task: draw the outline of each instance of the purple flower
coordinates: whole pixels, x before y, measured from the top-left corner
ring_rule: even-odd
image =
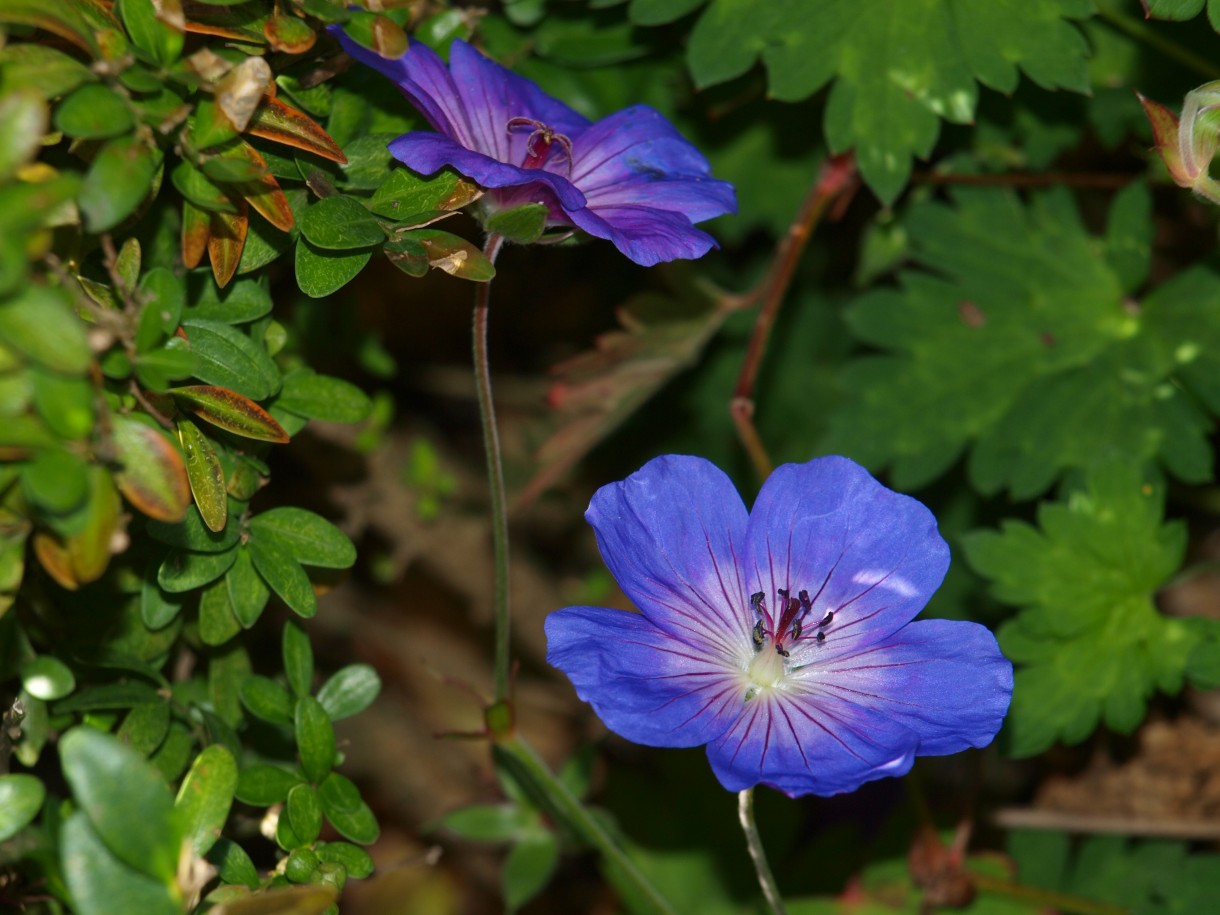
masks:
[[[663,747],[703,746],[723,787],[735,792],[762,783],[791,795],[848,793],[871,779],[906,773],[917,755],[942,755],[989,744],[1002,723],[1012,694],[1012,667],[988,629],[975,623],[934,619],[912,621],[942,581],[950,556],[931,513],[918,501],[885,488],[854,462],[838,456],[778,468],[765,483],[750,513],[723,472],[701,458],[664,455],[623,481],[599,489],[586,512],[610,572],[641,613],[573,606],[550,614],[546,622],[549,663],[564,671],[610,729],[634,742]]]
[[[350,55],[391,79],[438,132],[411,132],[389,143],[389,151],[413,170],[427,175],[449,166],[488,190],[484,203],[496,210],[540,202],[549,208],[548,225],[571,226],[613,242],[629,259],[646,266],[671,259],[700,257],[717,244],[712,237],[692,224],[737,210],[732,185],[710,177],[709,163],[654,109],[638,104],[594,123],[458,39],[452,43],[449,67],[428,47],[414,41],[402,57],[390,61],[359,45],[334,26],[332,30]]]

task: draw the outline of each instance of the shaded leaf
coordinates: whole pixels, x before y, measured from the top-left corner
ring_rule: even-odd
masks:
[[[149,194],[155,172],[161,157],[159,152],[154,153],[137,135],[111,139],[103,145],[92,162],[83,182],[78,198],[86,229],[97,234],[112,229],[133,213],[136,208]]]
[[[43,783],[35,776],[27,774],[5,774],[0,777],[0,842],[4,842],[13,837],[32,821],[42,806],[46,792]]]
[[[253,537],[248,544],[255,568],[270,587],[293,611],[305,618],[310,618],[316,614],[317,608],[316,596],[306,574],[301,566],[284,547],[270,537]]]
[[[92,357],[83,325],[72,310],[64,290],[27,283],[14,297],[0,303],[0,342],[29,359],[49,369],[67,374],[84,374],[90,364]],[[56,327],[56,334],[45,333],[48,326]]]
[[[243,546],[238,549],[238,556],[226,575],[226,582],[229,592],[230,601],[235,616],[244,628],[251,628],[262,613],[270,596],[270,590],[255,568],[248,548]]]
[[[189,317],[181,323],[188,336],[190,348],[197,358],[196,376],[208,384],[232,390],[253,400],[265,399],[280,389],[280,372],[264,348],[239,330],[218,322]]]
[[[276,724],[288,724],[292,722],[294,706],[292,695],[278,682],[262,676],[251,676],[242,683],[240,695],[242,703],[251,714],[263,720]],[[280,770],[276,769],[266,777],[274,777]],[[289,784],[296,784],[294,778]],[[246,780],[243,774],[243,785]],[[287,786],[284,790],[286,796]],[[244,793],[241,798],[245,800]]]
[[[69,136],[80,139],[103,139],[125,134],[133,128],[135,121],[129,104],[112,89],[98,83],[89,83],[80,87],[63,100],[55,109],[54,122],[56,128]]]
[[[236,558],[236,550],[232,549],[219,553],[197,553],[181,551],[171,552],[162,563],[158,571],[158,583],[164,590],[178,593],[202,587],[218,580],[225,574]]]

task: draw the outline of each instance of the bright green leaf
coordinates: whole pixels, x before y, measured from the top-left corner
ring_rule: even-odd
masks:
[[[307,778],[314,783],[322,782],[330,773],[335,763],[336,741],[333,725],[325,710],[317,700],[310,696],[300,696],[296,702],[294,717],[295,736],[302,770]]]
[[[316,614],[317,606],[316,597],[305,571],[288,550],[272,537],[255,535],[247,544],[256,570],[272,590],[295,612],[307,619]]]
[[[59,289],[29,283],[14,297],[0,303],[0,342],[49,369],[67,374],[83,374],[88,368],[92,358],[84,327],[71,308],[65,293]]]
[[[249,523],[251,542],[269,540],[285,551],[299,563],[316,567],[341,569],[350,567],[356,559],[355,549],[349,538],[333,524],[313,512],[296,507],[280,506],[254,516]]]
[[[311,694],[314,662],[312,647],[305,631],[293,621],[285,623],[282,639],[282,655],[285,674],[294,693],[299,697]]]
[[[318,692],[317,698],[332,720],[339,720],[358,714],[370,706],[380,692],[381,682],[375,669],[368,664],[352,664],[338,670],[326,681]]]
[[[295,251],[295,268],[297,282],[302,292],[313,298],[324,297],[338,290],[352,280],[371,259],[371,250],[348,253],[335,252],[313,247],[303,239],[298,242]]]
[[[293,709],[293,697],[281,684],[268,678],[256,675],[248,678],[242,683],[240,693],[242,703],[250,713],[263,720],[276,724],[287,724],[292,721]]]
[[[212,745],[203,749],[192,765],[179,790],[175,805],[180,812],[186,835],[196,854],[206,855],[220,837],[220,832],[227,820],[238,780],[237,765],[231,753],[222,746]]]
[[[30,696],[47,701],[59,699],[72,693],[76,686],[75,676],[67,665],[52,655],[42,655],[24,662],[20,668],[22,687]]]
[[[299,777],[293,773],[275,766],[263,764],[257,764],[241,769],[236,788],[236,797],[245,804],[264,807],[285,801],[291,788],[301,783]]]
[[[322,828],[322,813],[314,786],[299,783],[290,790],[287,797],[286,810],[294,832],[308,845],[316,842]]]
[[[72,137],[80,139],[100,139],[114,137],[127,132],[135,125],[129,102],[113,90],[101,84],[90,83],[80,87],[61,102],[55,111],[54,122],[57,129]]]
[[[363,845],[372,844],[379,837],[379,827],[371,810],[361,798],[358,789],[350,780],[338,773],[332,772],[319,786],[318,795],[325,817],[341,835],[353,842]]]
[[[4,842],[13,837],[32,821],[42,806],[46,792],[43,783],[35,776],[27,774],[0,774],[0,842]]]

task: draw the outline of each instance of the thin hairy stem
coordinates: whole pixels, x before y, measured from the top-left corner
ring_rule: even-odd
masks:
[[[755,820],[753,788],[748,788],[738,793],[738,805],[739,819],[746,839],[747,847],[755,869],[763,895],[773,915],[786,915],[786,911],[773,874],[765,854]]]
[[[755,426],[753,391],[771,332],[800,257],[817,224],[832,202],[855,186],[855,167],[853,158],[849,155],[829,157],[823,165],[795,220],[777,249],[771,265],[757,285],[743,298],[759,303],[759,311],[730,405],[730,411],[739,437],[760,477],[765,480],[773,466]]]
[[[494,661],[495,696],[498,703],[509,698],[510,673],[509,544],[506,495],[500,443],[493,399],[487,342],[491,286],[490,282],[477,284],[472,329],[474,370],[485,451],[492,517],[494,577],[493,609],[495,632]],[[492,233],[486,240],[483,253],[494,263],[503,243],[503,237]]]

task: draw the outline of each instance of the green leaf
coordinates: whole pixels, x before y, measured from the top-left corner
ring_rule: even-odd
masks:
[[[168,788],[158,773],[136,752],[109,735],[82,725],[64,734],[59,746],[63,771],[74,798],[102,842],[116,858],[143,874],[170,883],[174,881],[178,862],[180,834]]]
[[[235,562],[226,575],[226,582],[229,593],[229,599],[235,616],[243,628],[250,629],[261,615],[270,596],[270,590],[255,568],[248,548],[244,545],[239,548]]]
[[[38,455],[24,467],[21,477],[22,492],[27,500],[50,513],[63,515],[73,511],[83,504],[88,494],[88,465],[76,454],[63,450],[48,450]]]
[[[485,226],[487,232],[501,235],[511,242],[519,244],[531,244],[539,239],[545,230],[549,209],[545,204],[538,203],[524,205],[510,209],[497,211],[487,218]]]
[[[293,691],[298,697],[310,695],[312,691],[313,667],[313,652],[308,636],[300,626],[290,620],[284,627],[282,639],[282,654],[285,674]]]
[[[155,348],[138,354],[134,368],[139,382],[150,390],[163,394],[174,380],[188,377],[194,373],[198,361],[181,338],[173,337],[162,347]]]
[[[482,192],[451,169],[443,170],[430,177],[424,177],[405,168],[397,168],[377,188],[368,204],[373,213],[393,220],[399,221],[412,214],[430,211],[458,209],[474,201]]]
[[[263,720],[275,724],[291,724],[293,712],[293,697],[280,683],[265,677],[251,676],[241,685],[241,701],[250,713]]]
[[[215,578],[201,594],[199,601],[199,635],[204,644],[210,646],[221,646],[241,631],[241,623],[237,620],[230,601],[226,582]],[[230,554],[220,554],[226,557]]]
[[[33,382],[34,405],[39,416],[52,431],[67,439],[82,439],[91,434],[95,423],[94,409],[96,398],[96,392],[92,384],[85,378],[54,373],[31,366],[29,370],[29,378]]]
[[[172,721],[169,732],[161,746],[149,760],[165,782],[175,781],[186,768],[195,751],[195,740],[190,730],[180,721]]]
[[[264,283],[254,279],[239,279],[222,290],[213,283],[205,280],[201,285],[200,293],[188,314],[189,318],[202,319],[229,324],[240,324],[256,320],[270,313],[273,306],[272,298]]]
[[[916,489],[941,475],[970,448],[967,470],[974,487],[987,495],[1006,487],[1018,499],[1041,494],[1069,469],[1090,467],[1104,452],[1126,455],[1135,464],[1155,458],[1182,479],[1198,483],[1211,475],[1210,423],[1198,403],[1220,411],[1220,358],[1220,280],[1210,271],[1188,269],[1148,295],[1138,308],[1133,308],[1100,245],[1085,232],[1069,195],[1057,192],[1036,195],[1026,207],[1009,191],[981,190],[959,193],[956,209],[929,203],[912,208],[907,223],[922,270],[902,273],[900,288],[872,291],[855,302],[846,317],[857,338],[883,352],[851,363],[840,382],[850,395],[831,419],[831,435],[818,446],[825,452],[849,454],[874,469],[890,465],[897,489]]]
[[[238,800],[250,805],[264,807],[285,801],[291,789],[301,782],[296,774],[275,766],[264,764],[256,764],[242,769],[239,776],[235,793]]]
[[[42,700],[50,701],[62,698],[72,693],[76,686],[75,678],[70,668],[56,657],[49,655],[42,655],[24,662],[20,668],[22,687],[29,695]]]
[[[1152,218],[1152,201],[1148,185],[1142,182],[1134,182],[1123,189],[1116,195],[1109,211],[1106,229],[1106,255],[1108,263],[1118,277],[1122,291],[1126,294],[1133,294],[1147,278],[1151,260],[1154,225]]]
[[[171,173],[170,177],[175,188],[192,204],[200,209],[207,211],[233,214],[237,213],[237,207],[232,198],[216,185],[201,171],[186,160],[181,160]]]
[[[317,608],[316,597],[305,571],[289,551],[276,540],[268,536],[256,537],[249,541],[248,546],[255,568],[267,584],[294,612],[305,618],[310,618],[316,614]]]
[[[490,805],[473,805],[452,811],[441,819],[440,826],[465,839],[495,843],[507,842],[522,836],[529,830],[538,828],[539,819],[537,813],[513,802]]]
[[[375,216],[355,199],[347,196],[338,195],[321,199],[306,208],[300,219],[300,231],[316,247],[329,250],[347,250],[367,247],[381,243],[385,239],[385,234]]]
[[[330,773],[335,763],[336,741],[333,725],[324,708],[315,698],[305,695],[297,699],[294,715],[295,734],[302,771],[309,780],[315,783],[323,781]]]
[[[135,705],[125,718],[117,733],[118,738],[142,756],[147,758],[158,749],[167,737],[170,726],[170,713],[169,704],[164,700]]]
[[[761,58],[767,70],[770,97],[783,101],[800,101],[836,77],[825,111],[824,124],[827,139],[835,153],[854,148],[861,175],[885,203],[893,200],[909,180],[912,156],[927,157],[936,139],[941,118],[964,124],[973,119],[978,93],[977,82],[1010,94],[1018,83],[1018,65],[1040,86],[1088,92],[1085,40],[1065,18],[1088,16],[1092,9],[1077,3],[1066,9],[1058,0],[1035,0],[1004,4],[908,0],[897,7],[888,0],[828,0],[816,6],[798,28],[788,5],[778,2],[757,3],[752,0],[711,0],[690,34],[687,63],[698,87],[705,87],[743,75]],[[640,25],[664,20],[697,4],[656,2],[632,4],[630,13]]]
[[[311,845],[317,841],[322,825],[322,814],[315,789],[312,785],[299,784],[290,789],[287,798],[286,811],[294,832],[307,844]]]
[[[299,240],[295,250],[295,269],[298,286],[306,295],[315,298],[324,297],[340,289],[358,275],[371,258],[371,251],[359,251],[352,253],[339,253],[312,247],[306,240]]]
[[[541,830],[524,838],[512,847],[506,859],[503,876],[504,892],[508,911],[514,912],[540,892],[553,874],[558,861],[558,845],[553,833]]]
[[[86,373],[92,358],[84,327],[73,311],[64,290],[28,283],[12,298],[0,303],[0,342],[29,359],[51,370],[74,375]],[[46,333],[49,327],[55,327],[55,333]]]
[[[214,532],[205,525],[197,508],[192,504],[181,522],[169,523],[150,521],[146,528],[153,539],[161,543],[184,550],[199,552],[219,553],[228,551],[237,544],[241,536],[241,532],[237,525],[229,525],[221,532]]]
[[[365,710],[375,700],[381,689],[381,682],[375,669],[368,664],[352,664],[337,671],[323,684],[316,697],[333,721],[353,716]]]
[[[375,190],[387,179],[393,159],[387,148],[389,143],[396,138],[396,134],[371,134],[357,137],[345,144],[343,151],[348,161],[341,166],[343,173],[343,186],[350,190]]]
[[[149,563],[142,578],[140,599],[141,618],[145,626],[152,630],[162,629],[176,619],[182,610],[184,599],[177,594],[163,591],[157,582],[159,568],[163,559],[157,557]]]
[[[316,514],[304,509],[288,506],[280,506],[254,516],[250,521],[251,543],[267,540],[284,550],[299,563],[316,567],[342,569],[350,567],[355,562],[356,554],[353,544],[337,527]]]
[[[224,575],[235,560],[237,551],[233,548],[224,552],[214,553],[201,553],[181,551],[172,551],[162,563],[158,572],[158,584],[166,591],[179,593],[196,589],[216,581]]]
[[[350,780],[338,773],[333,772],[319,785],[318,796],[325,817],[339,833],[352,842],[363,845],[373,844],[379,836],[379,827],[371,810],[361,798],[358,789]]]
[[[191,350],[197,358],[195,376],[208,384],[230,389],[253,400],[263,400],[280,389],[280,371],[263,347],[241,331],[219,322],[189,317],[181,323],[188,336]]]
[[[206,855],[217,841],[228,818],[238,780],[237,765],[231,753],[222,746],[212,745],[203,749],[192,765],[179,790],[175,805],[179,812],[186,836],[190,841],[195,854]]]
[[[0,842],[5,842],[14,836],[28,825],[41,809],[46,793],[44,785],[37,777],[27,774],[8,774],[0,776]]]
[[[359,422],[367,418],[372,408],[372,402],[362,389],[344,380],[316,373],[305,368],[291,372],[284,377],[282,389],[275,401],[275,406],[310,419],[318,419],[331,422],[350,423]]]
[[[28,87],[38,92],[47,100],[64,95],[83,83],[96,79],[93,73],[83,64],[63,52],[40,43],[13,41],[0,50],[0,83],[10,87]],[[23,131],[14,129],[13,134],[19,136]],[[5,120],[9,125],[16,123]]]
[[[161,157],[135,135],[111,139],[99,150],[88,171],[78,197],[86,229],[94,234],[111,230],[129,216],[150,192],[153,178]]]
[[[79,88],[62,101],[55,111],[54,120],[56,128],[69,136],[79,139],[100,139],[118,136],[131,130],[135,123],[129,103],[121,96],[108,87],[95,83],[89,83]]]
[[[495,275],[495,266],[479,248],[456,235],[444,231],[429,229],[419,229],[408,233],[411,239],[422,244],[427,252],[430,266],[462,279],[478,282],[489,282]]]
[[[146,516],[168,523],[177,523],[185,517],[190,501],[190,491],[187,471],[182,456],[165,434],[148,424],[126,416],[112,416],[113,445],[120,465],[115,474],[115,481],[123,495]]]
[[[15,86],[22,86],[21,91],[9,91],[0,96],[0,122],[7,127],[0,138],[0,181],[5,181],[21,166],[34,157],[38,150],[40,139],[46,131],[47,121],[47,109],[34,84],[11,83]],[[0,85],[6,71],[0,62]]]
[[[291,831],[291,840],[282,834],[277,823],[277,841],[293,848],[284,864],[284,875],[291,883],[309,883],[317,874],[320,862],[316,853],[308,846],[313,841],[299,836],[294,827]],[[291,818],[286,818],[288,823],[292,823]]]
[[[119,860],[102,841],[84,812],[78,811],[67,818],[62,827],[60,842],[60,854],[64,880],[73,897],[74,911],[82,915],[113,915],[136,912],[146,915],[181,915],[182,904],[172,880],[151,877]],[[133,823],[135,833],[141,832],[141,824]],[[152,777],[159,780],[159,776],[153,772]]]
[[[223,883],[231,885],[243,885],[253,890],[257,888],[259,883],[258,872],[249,856],[241,846],[231,840],[221,837],[206,855],[207,860],[217,867],[219,876]]]
[[[257,440],[284,443],[289,440],[288,434],[269,413],[252,400],[226,388],[207,385],[174,388],[169,392],[180,406],[191,411],[200,418],[233,434]]]
[[[354,845],[344,842],[320,843],[315,849],[321,862],[328,862],[342,865],[348,876],[357,879],[362,879],[372,875],[374,868],[373,860],[370,855],[362,849]]]
[[[191,493],[200,516],[209,531],[221,532],[227,523],[228,499],[223,468],[212,444],[189,419],[179,415],[176,425],[185,460],[185,465]]]
[[[161,66],[168,66],[178,58],[182,51],[184,40],[184,31],[174,27],[158,16],[158,7],[154,5],[154,0],[118,0],[116,7],[128,34],[135,45],[150,55]]]
[[[1042,751],[1058,739],[1075,744],[1087,738],[1101,720],[1119,733],[1130,733],[1143,719],[1146,701],[1157,689],[1173,694],[1180,689],[1189,654],[1197,642],[1190,620],[1161,616],[1154,602],[1155,591],[1180,568],[1187,534],[1183,524],[1162,522],[1163,493],[1125,460],[1110,460],[1088,476],[1087,486],[1072,493],[1065,502],[1043,503],[1038,512],[1038,528],[1019,521],[1006,521],[999,531],[976,532],[965,539],[966,557],[975,569],[990,580],[995,598],[1023,609],[998,635],[1004,653],[1019,666],[1007,727],[1013,755],[1026,756]]]

